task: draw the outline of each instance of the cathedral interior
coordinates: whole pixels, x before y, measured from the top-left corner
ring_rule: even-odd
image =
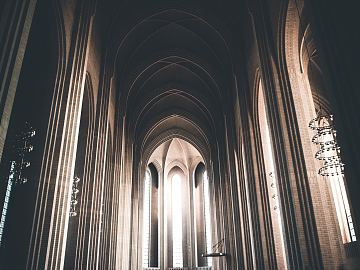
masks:
[[[360,195],[360,139],[359,110],[360,105],[359,76],[360,48],[357,10],[351,1],[318,0],[73,0],[2,0],[0,8],[0,270],[37,269],[202,270],[278,269],[283,270],[360,270]]]

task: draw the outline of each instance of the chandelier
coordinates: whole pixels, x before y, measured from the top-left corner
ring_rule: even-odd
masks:
[[[317,132],[313,137],[312,140],[313,143],[320,146],[320,149],[316,152],[315,157],[317,159],[324,162],[322,167],[319,169],[318,173],[323,176],[333,176],[342,175],[344,172],[344,165],[341,161],[340,152],[340,148],[336,141],[336,131],[334,126],[333,115],[322,113],[318,113],[317,117],[311,120],[309,124],[309,127]]]

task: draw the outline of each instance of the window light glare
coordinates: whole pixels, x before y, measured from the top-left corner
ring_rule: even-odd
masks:
[[[150,201],[151,189],[151,176],[149,172],[150,171],[146,171],[145,177],[144,190],[144,199],[143,226],[143,267],[149,267],[150,257],[150,253],[149,255],[150,249],[149,250],[150,241],[150,214],[151,210],[150,209],[151,205]]]
[[[172,178],[172,211],[173,233],[173,267],[183,267],[183,263],[182,240],[182,202],[182,196],[181,177],[176,173]]]

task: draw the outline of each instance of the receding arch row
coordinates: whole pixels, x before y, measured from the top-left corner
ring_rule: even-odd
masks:
[[[150,104],[144,105],[146,104],[141,105],[141,111],[139,115],[136,114],[128,116],[131,123],[129,123],[130,130],[134,130],[136,137],[147,132],[152,129],[160,122],[172,115],[177,115],[188,118],[192,122],[197,123],[202,132],[206,134],[211,133],[216,124],[216,120],[221,117],[217,112],[213,115],[206,106],[185,93],[177,90],[172,90],[161,94],[161,96],[156,99]],[[216,109],[220,111],[220,107]]]
[[[203,83],[213,94],[216,98],[221,95],[220,89],[222,84],[219,84],[220,78],[216,73],[216,71],[209,66],[206,62],[201,59],[195,59],[194,56],[186,55],[186,52],[169,52],[170,55],[166,52],[147,60],[145,60],[142,66],[138,66],[134,72],[132,79],[129,79],[129,89],[127,93],[126,100],[130,99],[132,95],[131,92],[137,89],[143,89],[147,82],[149,81],[158,74],[161,73],[174,66],[180,69],[183,69]],[[141,85],[137,88],[137,84]],[[137,96],[136,92],[134,95]]]
[[[196,15],[192,15],[186,11],[186,9],[163,8],[159,11],[152,11],[149,16],[133,22],[129,19],[122,23],[122,27],[117,27],[112,34],[111,44],[107,51],[107,56],[109,67],[114,63],[113,70],[117,77],[117,86],[121,91],[120,106],[133,107],[128,104],[136,103],[136,97],[140,95],[142,91],[133,96],[131,93],[135,89],[142,89],[145,82],[153,78],[153,76],[160,73],[162,77],[166,71],[176,66],[176,71],[171,70],[169,74],[173,75],[180,72],[186,73],[193,78],[190,81],[198,80],[200,85],[210,91],[213,101],[224,100],[224,97],[230,97],[224,93],[232,90],[232,75],[233,71],[230,50],[232,47],[238,50],[239,46],[230,46],[230,38],[223,38],[223,32],[212,25],[208,19],[201,19]],[[176,38],[176,42],[172,43],[167,46],[163,45],[170,38],[162,39],[160,48],[154,49],[147,43],[141,47],[148,47],[145,51],[137,49],[135,54],[130,52],[133,48],[127,45],[135,41],[139,38],[141,43],[153,32],[151,23],[165,20],[156,18],[161,15],[167,17],[171,20],[173,16],[168,16],[173,13],[181,17],[185,16],[185,20],[191,19],[186,31],[195,32],[201,38],[205,39],[206,46],[211,48],[216,55],[220,55],[221,62],[214,61],[214,54],[203,54],[208,50],[201,46],[201,42],[191,42],[192,38],[186,35],[187,38],[182,38],[181,34]],[[155,35],[161,35],[162,28],[154,27]],[[182,40],[190,40],[189,46],[186,46],[180,42]],[[130,25],[135,23],[135,26],[123,27],[127,23]],[[175,28],[176,35],[184,29],[180,30]],[[172,58],[170,64],[165,62],[169,61],[169,57]],[[120,30],[123,33],[114,34]],[[175,58],[181,58],[174,63]],[[170,27],[175,23],[169,23]],[[174,21],[179,21],[176,17]],[[224,77],[224,73],[229,75]],[[149,91],[147,87],[143,89]],[[202,22],[200,25],[198,19]],[[113,23],[115,28],[116,22]],[[135,34],[137,38],[133,38]]]
[[[110,54],[113,59],[116,58],[121,57],[122,50],[128,46],[127,44],[132,41],[134,34],[141,31],[141,27],[147,26],[150,22],[154,23],[155,22],[164,24],[178,24],[182,21],[184,23],[184,19],[180,20],[174,17],[177,16],[186,16],[192,20],[203,26],[212,34],[211,39],[217,41],[217,45],[221,44],[221,49],[226,56],[226,58],[230,63],[230,48],[233,47],[229,45],[229,35],[225,31],[226,27],[221,27],[219,22],[213,17],[207,13],[205,14],[195,14],[194,9],[188,12],[188,8],[184,6],[180,9],[178,3],[175,9],[170,2],[168,7],[159,7],[153,6],[143,10],[143,14],[139,15],[139,11],[135,6],[133,11],[136,17],[134,21],[133,18],[126,21],[129,26],[126,28],[122,27],[118,27],[119,24],[124,25],[124,21],[120,21],[123,17],[119,16],[119,19],[114,21],[109,32],[109,38],[111,41]],[[149,34],[156,31],[150,27],[146,31],[142,33],[141,37],[145,36],[149,36]],[[190,31],[202,39],[202,36],[194,31],[188,30]],[[210,44],[210,41],[203,39],[205,43]],[[161,16],[167,16],[171,18],[161,18]],[[220,50],[220,46],[214,46],[219,50]],[[210,20],[213,23],[209,23]]]

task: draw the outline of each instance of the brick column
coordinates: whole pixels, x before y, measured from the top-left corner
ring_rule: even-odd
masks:
[[[28,256],[27,269],[62,269],[64,264],[67,230],[69,216],[70,194],[74,170],[78,133],[85,76],[88,43],[92,22],[92,18],[95,8],[95,1],[84,1],[78,1],[77,12],[78,16],[73,30],[69,57],[67,65],[58,71],[58,77],[52,104],[42,167],[38,185],[36,203]],[[63,58],[64,54],[59,56]]]
[[[131,215],[131,173],[129,173],[128,167],[125,161],[129,160],[127,146],[126,148],[127,143],[125,135],[126,118],[121,115],[120,110],[117,110],[116,121],[115,138],[119,138],[115,140],[115,165],[114,178],[113,213],[112,224],[114,227],[114,234],[116,241],[114,245],[116,260],[115,264],[115,269],[129,269],[130,255],[130,249],[129,245],[131,237],[130,229]]]
[[[37,0],[6,0],[0,4],[0,87],[0,161],[2,156],[2,155],[10,118],[19,77],[23,61],[25,51],[32,22],[34,12]]]
[[[94,145],[93,146],[93,155],[91,175],[91,181],[90,193],[88,199],[87,215],[89,216],[89,229],[87,237],[87,241],[88,247],[86,257],[82,261],[83,269],[97,269],[99,266],[101,241],[103,218],[104,190],[106,167],[106,163],[107,155],[112,154],[107,152],[108,136],[109,124],[108,119],[109,103],[109,99],[111,83],[111,78],[107,72],[105,64],[104,66],[102,76],[102,80],[100,84],[96,108]],[[85,265],[85,261],[88,263]]]
[[[245,183],[247,187],[246,191],[248,199],[247,209],[252,228],[251,242],[254,255],[253,261],[256,267],[260,269],[276,269],[276,261],[274,252],[271,248],[272,241],[273,241],[271,233],[271,222],[268,215],[268,199],[267,192],[263,192],[266,186],[256,173],[257,166],[258,166],[257,162],[253,160],[252,156],[256,148],[252,134],[251,118],[249,116],[249,111],[251,107],[247,102],[247,98],[238,98],[239,106],[239,118],[241,122],[240,124],[239,138],[235,138],[238,142],[238,155],[239,159],[237,160],[239,169],[239,182],[245,178],[246,179]],[[243,79],[240,78],[234,82],[237,84],[236,88],[241,89],[237,82]],[[239,97],[243,95],[238,92]],[[252,210],[254,209],[259,209],[256,211]]]
[[[254,9],[254,23],[260,58],[265,97],[271,130],[271,137],[274,148],[274,153],[276,176],[279,181],[279,188],[280,192],[279,196],[283,218],[284,237],[286,246],[288,265],[290,269],[323,269],[318,237],[312,203],[309,188],[308,178],[305,164],[301,148],[300,135],[298,131],[296,115],[289,84],[284,72],[284,68],[273,53],[276,46],[276,41],[272,39],[270,32],[268,14],[266,13],[264,1],[258,0]]]

